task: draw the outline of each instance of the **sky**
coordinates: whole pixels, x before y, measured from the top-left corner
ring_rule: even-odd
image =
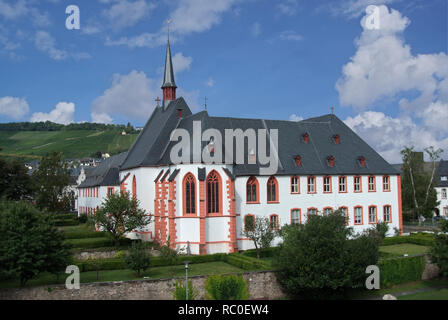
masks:
[[[443,157],[448,160],[448,17],[447,0],[146,0],[0,0],[0,122],[37,121],[48,120],[59,123],[86,122],[144,125],[155,107],[155,99],[162,96],[161,88],[167,38],[167,20],[170,19],[170,38],[178,97],[183,96],[194,113],[203,110],[206,96],[208,113],[212,116],[273,119],[297,121],[330,113],[333,106],[334,113],[357,133],[389,162],[400,163],[400,150],[405,146],[411,146],[420,151],[429,146],[444,149]],[[70,4],[79,8],[79,29],[67,28],[66,21],[73,22]]]

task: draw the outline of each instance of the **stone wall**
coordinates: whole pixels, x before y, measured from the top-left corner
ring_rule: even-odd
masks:
[[[176,279],[142,280],[96,283],[81,284],[79,290],[67,290],[64,285],[51,285],[36,287],[9,289],[0,289],[0,300],[170,300],[175,287],[176,280],[184,280],[184,278]],[[281,298],[285,296],[276,280],[275,273],[268,271],[256,272],[244,273],[243,277],[248,280],[251,299],[274,299]],[[204,287],[206,276],[189,277],[198,293],[197,299],[204,299],[205,292]]]

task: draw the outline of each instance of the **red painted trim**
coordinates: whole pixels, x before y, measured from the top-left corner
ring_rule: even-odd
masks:
[[[376,192],[376,177],[372,175],[371,174],[368,178],[368,192]],[[373,178],[373,191],[370,187],[370,179]]]
[[[377,216],[378,212],[377,214],[377,207],[376,205],[372,205],[368,207],[368,223],[371,224],[377,224],[378,219]],[[375,221],[373,222],[370,221],[370,208],[375,208]]]
[[[339,206],[339,210],[344,209],[346,209],[346,224],[348,227],[349,223],[349,208],[345,206],[341,206],[340,208]]]
[[[308,176],[307,179],[307,193],[310,194],[316,194],[317,192],[317,180],[315,176]],[[313,178],[314,180],[314,192],[310,192],[309,189],[310,191],[309,185],[310,187],[310,178]]]
[[[348,186],[347,184],[348,180],[346,176],[339,176],[338,179],[338,192],[341,193],[347,193],[348,191]],[[345,182],[344,184],[345,186],[345,191],[340,191],[340,185],[341,187],[340,179],[343,178],[344,178]]]
[[[398,207],[399,213],[398,211],[399,217],[399,224],[400,236],[403,232],[402,219],[402,201],[401,182],[401,176],[399,175],[397,175],[397,181],[398,199]]]
[[[358,176],[354,176],[353,179],[353,187],[354,193],[362,193],[362,176],[356,175]],[[359,182],[360,189],[361,190],[357,191],[356,192],[355,183],[356,178],[359,178],[360,184]]]
[[[271,220],[273,216],[277,217],[277,225],[274,229],[273,227],[273,230],[279,230],[280,223],[279,218],[280,217],[276,214],[271,214],[270,216],[269,214],[269,219],[270,225],[272,224],[272,220]]]
[[[332,207],[326,206],[328,207],[324,207],[323,210],[323,214],[325,214],[325,210],[328,209],[332,210],[331,211],[330,213],[331,215],[334,211],[333,207]]]
[[[355,206],[354,209],[354,225],[361,225],[365,224],[363,222],[363,207],[359,205],[357,206]],[[356,208],[360,208],[361,210],[361,223],[356,223]]]
[[[219,174],[216,170],[212,170],[208,175],[206,181],[206,193],[208,189],[208,184],[209,184],[213,176],[215,175],[218,192],[218,212],[214,212],[210,213],[208,211],[208,205],[210,200],[208,196],[206,194],[206,205],[207,215],[213,216],[214,215],[222,215],[223,213],[222,205],[223,200],[222,193],[222,180],[220,175]]]
[[[251,214],[246,214],[243,219],[244,230],[246,230],[246,217],[251,216],[253,217],[253,220],[255,224],[255,215]],[[252,229],[251,231],[253,231]]]
[[[322,178],[323,184],[323,193],[330,194],[328,193],[332,193],[332,177],[330,176],[325,176]],[[328,178],[329,178],[330,184],[330,191],[325,191],[325,179]]]
[[[272,176],[268,179],[267,184],[267,203],[279,203],[279,185],[277,179],[273,176]],[[275,201],[271,200],[272,201],[269,201],[269,186],[272,185],[270,186],[274,185],[275,187]],[[271,198],[272,200],[272,188],[271,190]]]
[[[309,207],[311,208],[307,208],[307,219],[309,218],[310,214],[310,210],[314,210],[316,211],[316,215],[318,215],[318,209],[314,207]]]
[[[132,193],[133,199],[137,199],[137,188],[136,177],[134,174],[132,184]]]
[[[383,208],[383,221],[388,223],[392,223],[393,220],[392,215],[392,206],[390,205],[384,205]],[[385,208],[388,207],[389,207],[389,218],[391,219],[387,220],[385,218]]]
[[[246,183],[246,203],[249,204],[258,204],[260,203],[259,190],[259,186],[258,179],[254,176],[250,176],[252,177],[249,177]],[[254,201],[248,201],[247,196],[247,189],[248,185],[253,186],[251,185],[255,185],[256,191],[256,200]]]
[[[298,176],[291,176],[290,181],[290,194],[300,194],[300,177]],[[293,192],[292,190],[293,182],[294,177],[295,178],[297,179],[297,192]]]
[[[299,208],[292,208],[290,211],[290,220],[291,224],[293,224],[293,220],[292,215],[293,211],[298,211],[299,213],[298,212],[299,218],[299,224],[301,224],[301,209]]]
[[[183,180],[182,185],[183,192],[182,190],[183,196],[183,216],[190,217],[196,217],[198,209],[197,204],[197,184],[195,176],[190,172],[189,172],[184,176]],[[190,198],[190,204],[193,203],[195,209],[193,213],[187,213],[187,200],[186,202],[187,196],[186,185],[188,181],[186,180],[190,180],[189,182],[194,184],[194,188],[193,201],[192,203]],[[190,187],[190,191],[191,193],[191,189]]]
[[[391,192],[391,181],[390,176],[386,175],[384,176],[383,177],[383,192]],[[384,187],[385,178],[388,178],[388,187],[386,190]]]
[[[238,241],[243,241],[252,240],[250,238],[237,238]]]

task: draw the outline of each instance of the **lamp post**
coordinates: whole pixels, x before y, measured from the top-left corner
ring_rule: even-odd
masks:
[[[186,300],[188,300],[188,267],[189,261],[185,261],[184,264],[185,264],[186,276]]]

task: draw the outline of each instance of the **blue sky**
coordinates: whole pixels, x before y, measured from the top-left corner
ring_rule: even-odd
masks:
[[[171,17],[171,42],[179,96],[184,96],[194,112],[202,110],[205,95],[208,99],[208,110],[211,115],[273,119],[296,120],[330,113],[331,106],[335,107],[335,113],[388,160],[394,162],[399,161],[399,150],[405,145],[413,145],[419,150],[431,145],[446,149],[444,156],[448,156],[448,111],[447,2],[443,0],[340,0],[336,1],[274,0],[69,0],[0,0],[0,122],[49,120],[62,123],[87,121],[121,123],[131,122],[135,126],[142,126],[153,111],[156,96],[162,97],[161,87],[166,41],[166,20]],[[65,26],[67,5],[78,5],[80,12],[81,30],[68,30]],[[380,24],[379,30],[370,30],[362,22],[366,17],[366,6],[377,5]]]

